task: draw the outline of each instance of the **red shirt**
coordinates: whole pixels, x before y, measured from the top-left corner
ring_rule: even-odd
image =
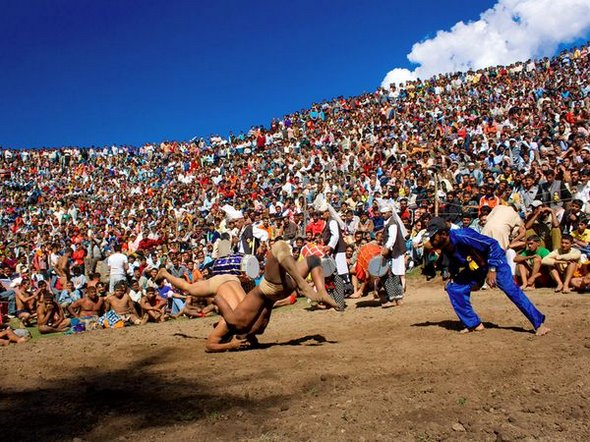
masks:
[[[307,226],[305,230],[306,233],[311,232],[314,236],[322,233],[325,227],[325,221],[322,219],[318,219],[318,220],[310,222]]]

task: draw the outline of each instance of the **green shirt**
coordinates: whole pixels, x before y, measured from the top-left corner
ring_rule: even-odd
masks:
[[[549,250],[543,247],[538,247],[536,251],[532,252],[526,249],[521,253],[521,256],[531,256],[536,254],[542,258],[543,258],[549,254],[550,252]]]

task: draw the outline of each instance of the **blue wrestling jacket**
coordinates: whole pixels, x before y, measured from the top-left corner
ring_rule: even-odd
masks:
[[[496,267],[507,264],[505,253],[496,240],[487,236],[481,234],[470,228],[462,228],[460,229],[450,230],[449,235],[454,251],[448,255],[450,262],[449,268],[451,275],[456,275],[462,267],[463,268],[479,273],[486,272],[491,267]]]

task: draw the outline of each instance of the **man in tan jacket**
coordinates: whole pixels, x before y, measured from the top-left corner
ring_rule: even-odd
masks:
[[[570,293],[570,283],[581,257],[581,253],[578,249],[572,248],[573,240],[572,236],[567,234],[562,236],[560,248],[555,249],[542,259],[542,265],[550,267],[550,275],[557,284],[556,292]]]

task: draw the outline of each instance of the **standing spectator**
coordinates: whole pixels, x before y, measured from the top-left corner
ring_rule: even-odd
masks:
[[[107,264],[109,269],[109,292],[114,292],[115,284],[120,281],[126,281],[126,277],[128,268],[128,260],[127,256],[121,253],[121,246],[118,244],[114,244],[114,253],[109,256],[107,260]]]

